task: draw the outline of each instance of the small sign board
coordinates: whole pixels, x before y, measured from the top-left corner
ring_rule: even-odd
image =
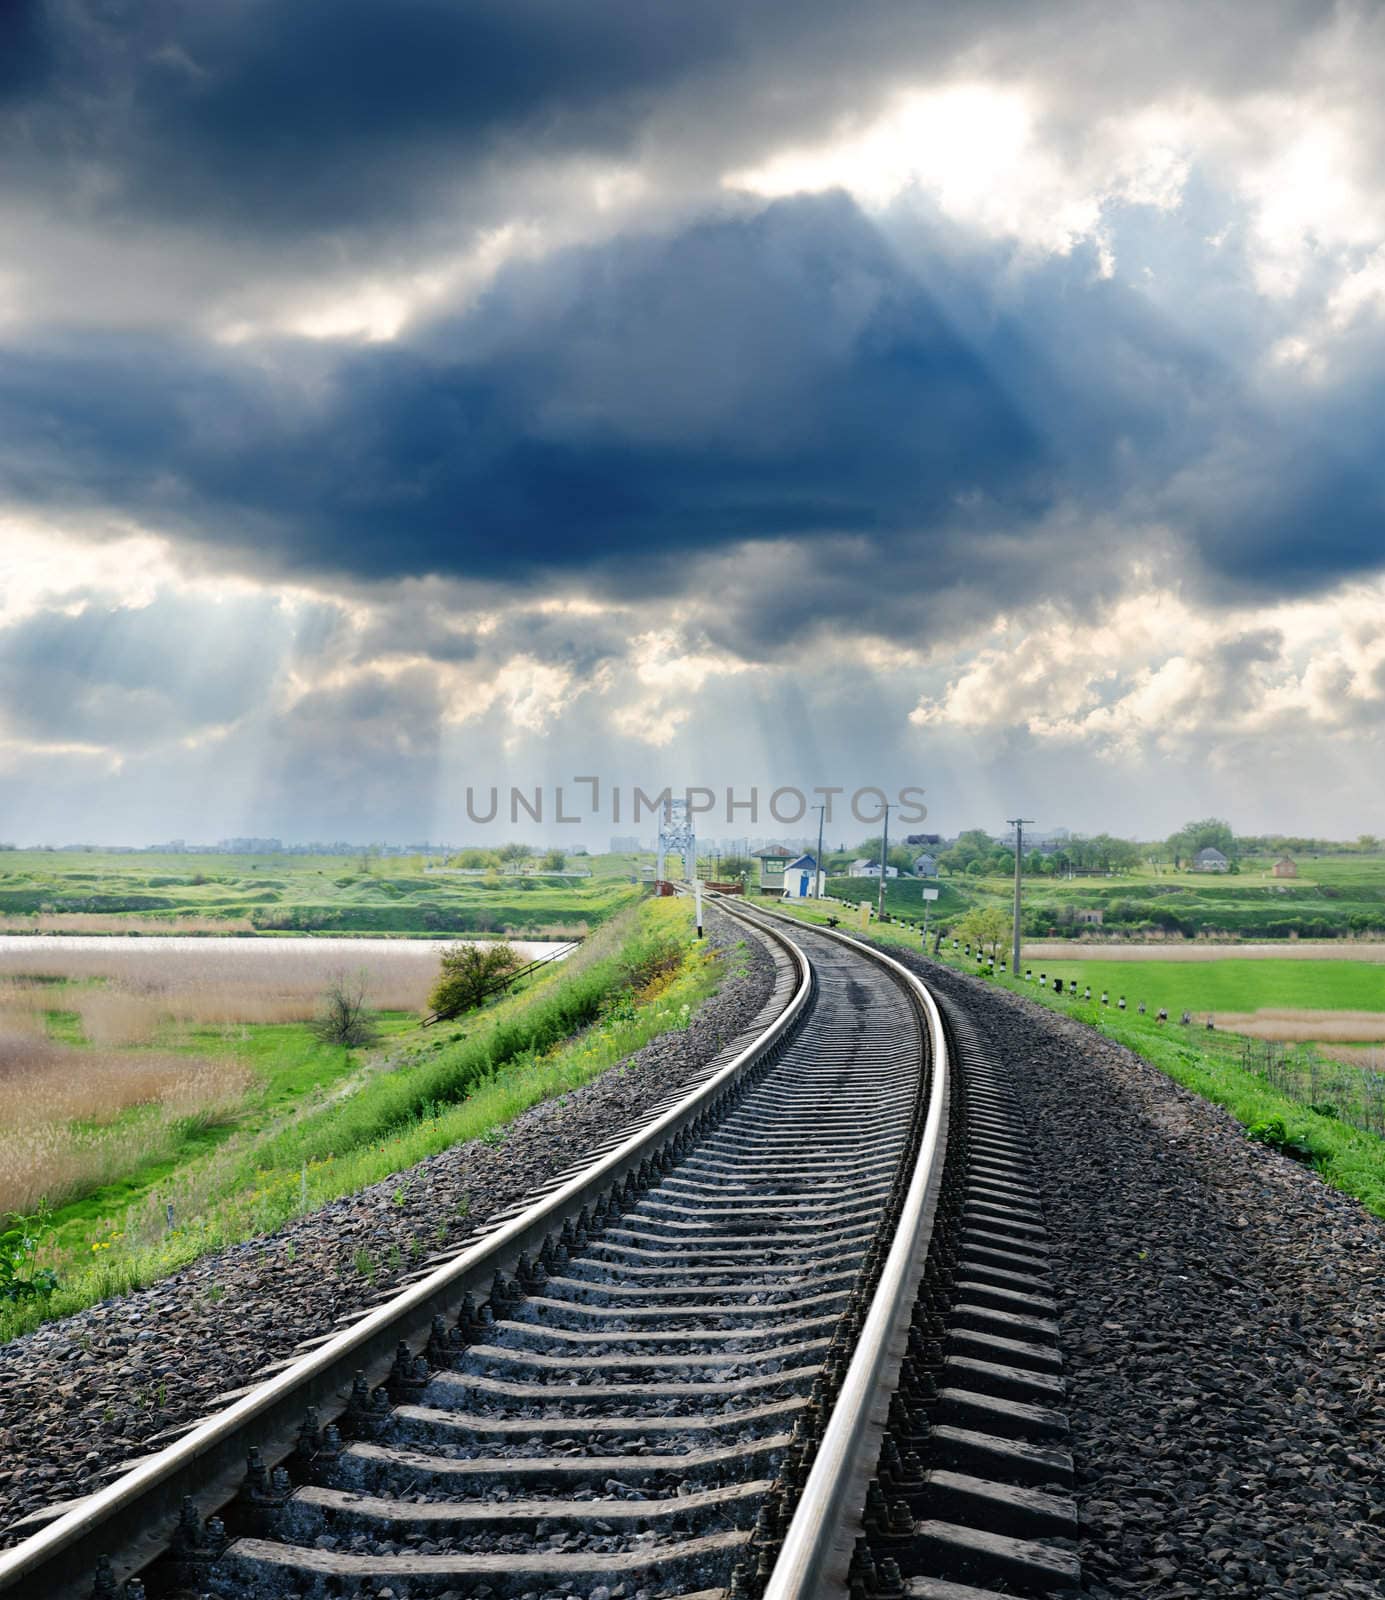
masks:
[[[936,900],[939,896],[939,890],[935,888],[924,888],[922,891],[922,898],[926,901]]]

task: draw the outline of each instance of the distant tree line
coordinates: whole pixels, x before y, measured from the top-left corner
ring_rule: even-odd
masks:
[[[529,860],[536,860],[541,871],[560,872],[566,869],[567,857],[564,851],[556,848],[540,853],[526,843],[515,841],[503,844],[495,848],[466,848],[448,858],[448,866],[466,870],[519,872]]]

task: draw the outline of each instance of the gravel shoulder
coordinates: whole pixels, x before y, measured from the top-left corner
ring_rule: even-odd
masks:
[[[101,1470],[141,1453],[156,1433],[204,1414],[212,1397],[251,1381],[266,1363],[288,1356],[300,1340],[328,1330],[336,1317],[358,1309],[411,1266],[410,1252],[428,1254],[512,1203],[695,1073],[754,1021],[773,989],[774,963],[761,940],[708,909],[707,938],[725,952],[729,969],[721,989],[695,1012],[686,1031],[665,1034],[588,1084],[522,1113],[499,1143],[468,1142],[298,1220],[274,1234],[207,1257],[154,1286],[98,1305],[0,1348],[0,1546],[15,1542],[2,1531],[36,1508],[89,1493]],[[372,1283],[353,1263],[363,1249],[380,1268]]]
[[[910,966],[965,1010],[985,1045],[1013,1064],[1042,1180],[1066,1354],[1087,1593],[1099,1599],[1190,1600],[1195,1597],[1381,1599],[1385,1585],[1385,1224],[1284,1156],[1251,1142],[1227,1113],[1183,1089],[1142,1059],[1080,1024],[947,968],[907,955]]]

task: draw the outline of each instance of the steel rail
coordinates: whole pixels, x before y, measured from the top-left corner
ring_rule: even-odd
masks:
[[[775,1019],[729,1063],[651,1121],[428,1275],[244,1395],[8,1551],[0,1552],[0,1591],[57,1600],[87,1600],[97,1559],[108,1556],[118,1580],[144,1569],[169,1547],[184,1497],[190,1497],[203,1517],[215,1512],[231,1498],[243,1476],[247,1449],[259,1447],[269,1465],[288,1454],[307,1407],[316,1406],[327,1421],[341,1411],[358,1370],[374,1384],[386,1377],[399,1342],[425,1339],[436,1314],[454,1314],[464,1295],[538,1245],[557,1225],[624,1177],[706,1111],[777,1046],[803,1016],[813,991],[812,967],[795,941],[770,928],[761,928],[787,952],[798,978],[793,994]]]
[[[879,1450],[888,1404],[904,1349],[907,1327],[927,1255],[942,1176],[950,1108],[947,1038],[939,1008],[923,982],[899,962],[848,935],[757,908],[748,921],[763,916],[783,920],[849,946],[892,971],[924,1013],[931,1050],[931,1079],[925,1124],[907,1194],[873,1299],[804,1487],[764,1591],[763,1600],[836,1600],[848,1590],[848,1568],[867,1486]]]

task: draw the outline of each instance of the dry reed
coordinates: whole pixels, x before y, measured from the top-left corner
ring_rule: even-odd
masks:
[[[179,1126],[191,1118],[205,1121],[232,1116],[242,1103],[251,1079],[242,1064],[225,1058],[207,1060],[145,1051],[129,1053],[78,1048],[9,1028],[0,1033],[0,1213],[29,1209],[44,1195],[54,1204],[113,1180],[166,1148]],[[125,1116],[138,1108],[148,1108],[148,1116]]]
[[[1260,1038],[1286,1042],[1323,1042],[1344,1043],[1366,1041],[1385,1041],[1385,1013],[1374,1011],[1339,1011],[1283,1008],[1264,1008],[1250,1013],[1213,1013],[1217,1026],[1221,1029]],[[1205,1013],[1198,1020],[1205,1020]]]
[[[113,949],[34,944],[0,952],[0,978],[9,976],[10,984],[0,983],[0,1006],[6,991],[20,992],[16,979],[46,977],[67,980],[60,1004],[80,1014],[86,1036],[95,1044],[147,1043],[153,1039],[161,1018],[185,1024],[287,1023],[311,1020],[325,988],[342,969],[367,973],[367,1000],[374,1009],[411,1012],[423,1011],[438,972],[436,947],[429,945],[372,946],[359,952],[286,946],[269,940],[200,947]]]
[[[1375,1046],[1338,1044],[1337,1048],[1323,1050],[1322,1054],[1329,1059],[1368,1073],[1385,1075],[1385,1050]]]
[[[1128,942],[1089,942],[1083,939],[1066,940],[1038,940],[1024,943],[1024,955],[1029,961],[1046,960],[1185,962],[1275,959],[1327,961],[1338,960],[1378,963],[1385,962],[1385,943],[1376,940],[1316,942],[1289,940],[1276,943],[1243,943],[1190,940],[1162,942],[1132,940]]]
[[[64,997],[64,1004],[77,1013],[85,1038],[94,1046],[106,1048],[148,1045],[154,1042],[165,1010],[154,997],[114,988],[101,987],[70,991]]]

